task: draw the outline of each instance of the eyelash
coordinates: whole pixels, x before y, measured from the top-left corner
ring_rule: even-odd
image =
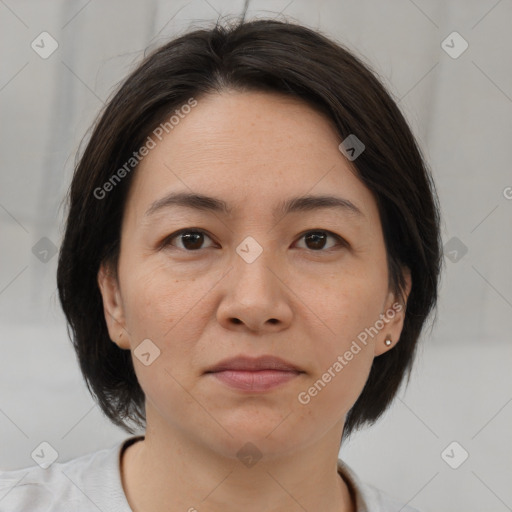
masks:
[[[205,235],[213,241],[212,237],[204,230],[199,228],[184,228],[170,235],[163,240],[162,247],[166,247],[172,245],[170,242],[181,235],[187,233],[200,233]],[[308,234],[317,233],[325,234],[335,239],[338,243],[338,247],[348,247],[349,245],[342,237],[330,231],[323,229],[312,229],[303,233],[299,236],[299,240],[303,238]],[[336,249],[336,246],[326,249],[312,250],[314,249],[306,249],[313,253],[329,252]],[[198,252],[202,249],[190,250],[179,247],[174,248],[191,253]]]

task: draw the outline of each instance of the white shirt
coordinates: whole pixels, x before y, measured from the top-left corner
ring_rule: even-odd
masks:
[[[45,469],[37,465],[15,470],[0,470],[0,512],[133,512],[127,501],[121,481],[121,457],[124,449],[145,436],[133,436],[112,447],[99,450],[62,463],[56,461]],[[418,512],[418,511],[399,502],[370,485],[363,483],[347,465],[338,458],[338,471],[349,487],[355,499],[357,512]]]

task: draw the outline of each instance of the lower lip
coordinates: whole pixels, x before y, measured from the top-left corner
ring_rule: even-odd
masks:
[[[295,371],[280,371],[272,370],[244,371],[225,370],[210,374],[224,383],[233,388],[244,391],[253,392],[261,392],[270,390],[286,383],[301,374]]]

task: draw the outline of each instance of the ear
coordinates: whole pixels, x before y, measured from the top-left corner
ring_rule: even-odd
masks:
[[[404,303],[398,300],[394,293],[390,292],[387,299],[383,312],[382,312],[385,324],[378,334],[375,340],[374,353],[376,357],[392,349],[399,341],[405,318],[407,301],[411,290],[412,284],[410,270],[407,266],[402,269],[405,278]],[[388,346],[385,343],[388,338],[393,342]]]
[[[125,323],[124,309],[122,303],[118,280],[116,276],[108,264],[102,263],[98,272],[97,280],[103,300],[103,304],[105,319],[111,340],[123,349],[130,349],[129,338]]]

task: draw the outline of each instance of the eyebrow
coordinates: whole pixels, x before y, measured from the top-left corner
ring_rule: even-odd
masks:
[[[347,199],[330,195],[308,195],[288,199],[281,202],[276,208],[273,213],[274,217],[283,216],[289,213],[298,212],[304,212],[322,209],[337,209],[355,217],[365,217],[361,209]],[[150,216],[161,210],[174,207],[184,207],[196,210],[219,213],[228,216],[232,214],[233,210],[224,200],[217,198],[197,193],[178,192],[180,193],[171,193],[162,198],[155,201],[144,214],[145,217]]]

